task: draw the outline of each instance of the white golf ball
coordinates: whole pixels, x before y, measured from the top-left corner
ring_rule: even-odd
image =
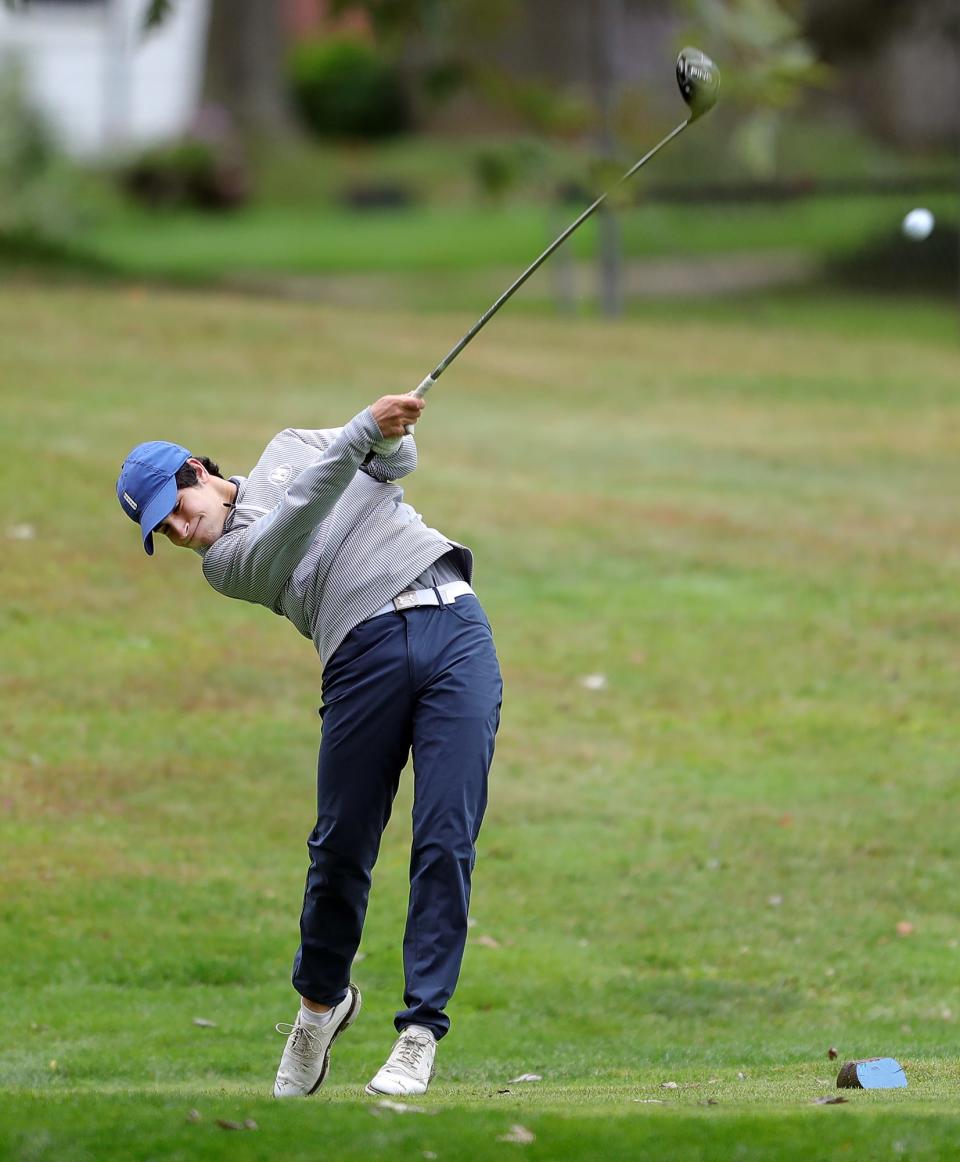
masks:
[[[926,208],[915,208],[906,215],[902,223],[902,230],[905,236],[914,241],[920,241],[928,238],[934,228],[935,222],[933,214]]]

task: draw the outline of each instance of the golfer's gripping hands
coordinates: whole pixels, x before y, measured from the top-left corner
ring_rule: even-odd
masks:
[[[402,437],[407,431],[408,426],[416,423],[425,405],[425,401],[410,394],[384,396],[371,405],[370,410],[384,438]]]

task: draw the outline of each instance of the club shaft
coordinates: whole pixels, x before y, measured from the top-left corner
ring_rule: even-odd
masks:
[[[563,242],[579,228],[604,202],[611,193],[630,178],[659,151],[682,132],[690,122],[690,117],[680,124],[651,149],[624,174],[612,188],[601,195],[570,224],[526,269],[515,281],[492,305],[450,351],[416,390],[418,394],[423,394],[495,314]]]

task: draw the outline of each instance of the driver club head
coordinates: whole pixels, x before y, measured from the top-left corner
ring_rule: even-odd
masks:
[[[676,71],[678,84],[682,95],[691,112],[690,121],[696,120],[710,110],[717,100],[720,83],[719,71],[711,59],[698,48],[688,47],[681,51],[677,59]]]

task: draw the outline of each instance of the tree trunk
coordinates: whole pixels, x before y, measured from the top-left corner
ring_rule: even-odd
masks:
[[[623,0],[602,0],[596,7],[594,35],[597,85],[601,117],[600,146],[602,155],[610,160],[616,156],[616,145],[614,132],[614,117],[618,93],[617,49],[623,33]],[[601,311],[605,317],[619,317],[623,308],[620,224],[615,210],[605,202],[598,212],[599,228],[599,274]]]
[[[294,122],[288,102],[284,72],[286,44],[283,22],[283,4],[276,0],[211,0],[203,101],[225,108],[236,127],[245,134],[265,138],[287,137],[294,133]]]

